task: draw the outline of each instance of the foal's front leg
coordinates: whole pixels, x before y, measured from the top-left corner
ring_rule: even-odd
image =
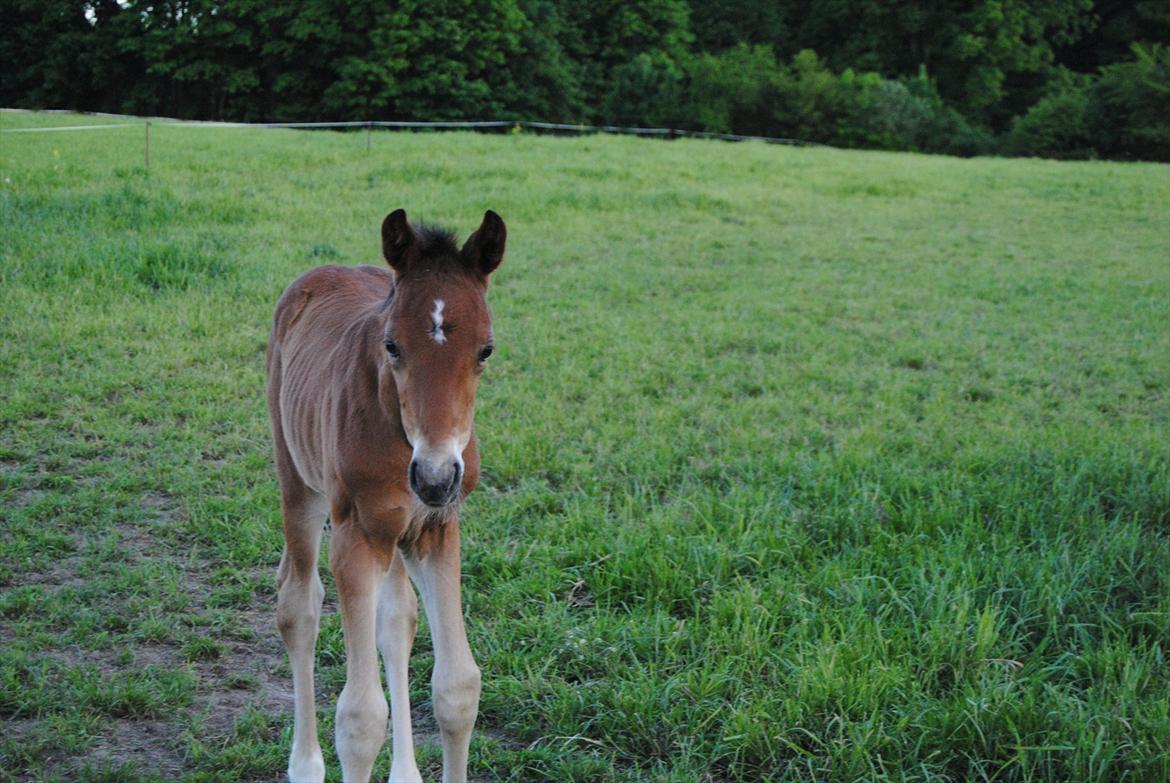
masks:
[[[471,732],[477,716],[481,682],[480,672],[472,657],[465,632],[461,604],[460,538],[457,518],[447,521],[446,530],[433,532],[434,539],[421,558],[405,558],[408,572],[419,589],[431,630],[435,661],[432,682],[434,712],[441,731],[443,762],[443,783],[464,783],[467,778],[467,762]]]
[[[379,592],[377,642],[383,656],[390,693],[393,754],[389,783],[422,783],[415,759],[411,721],[408,675],[409,656],[417,628],[417,600],[400,554],[395,551],[390,568],[381,584]]]
[[[380,676],[375,642],[378,587],[388,569],[393,543],[384,549],[373,544],[353,520],[344,520],[336,525],[331,544],[330,561],[337,585],[345,640],[347,672],[346,683],[338,700],[335,730],[336,745],[345,783],[367,783],[377,756],[385,739],[388,710]]]

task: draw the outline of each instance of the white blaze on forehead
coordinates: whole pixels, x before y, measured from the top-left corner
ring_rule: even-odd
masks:
[[[431,315],[433,323],[431,335],[435,342],[442,344],[447,340],[443,328],[443,311],[445,304],[444,300],[440,299],[436,299],[434,303],[435,307]]]

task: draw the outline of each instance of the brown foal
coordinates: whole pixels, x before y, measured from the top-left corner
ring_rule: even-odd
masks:
[[[433,704],[441,734],[444,782],[465,781],[470,734],[479,709],[480,673],[469,650],[461,610],[458,504],[476,485],[480,466],[472,418],[478,379],[492,348],[491,320],[485,297],[488,277],[503,259],[506,234],[504,222],[491,210],[460,250],[445,230],[410,225],[403,210],[396,210],[382,224],[382,252],[391,268],[327,266],[308,271],[287,289],[277,305],[268,350],[268,398],[280,484],[285,540],[278,576],[277,624],[288,650],[294,685],[295,729],[287,775],[295,783],[324,780],[324,763],[316,731],[313,667],[323,592],[316,565],[325,518],[332,520],[330,563],[336,581],[345,638],[347,677],[337,705],[335,739],[345,781],[367,781],[385,738],[388,711],[392,727],[392,782],[421,780],[414,756],[407,675],[408,659],[417,626],[416,585],[429,620],[434,647]],[[378,669],[377,650],[383,656],[390,693],[389,711]]]

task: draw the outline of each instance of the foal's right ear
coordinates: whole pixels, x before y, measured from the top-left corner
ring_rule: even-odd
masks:
[[[388,264],[398,273],[404,273],[406,256],[409,249],[415,243],[417,236],[408,220],[404,209],[397,209],[385,217],[381,229],[383,255]]]

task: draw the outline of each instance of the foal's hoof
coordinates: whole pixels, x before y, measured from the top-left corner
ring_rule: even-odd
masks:
[[[422,783],[422,777],[419,773],[418,768],[413,767],[408,769],[403,769],[391,768],[390,773],[390,778],[386,783]]]
[[[290,760],[287,772],[289,783],[323,783],[325,776],[325,767],[322,755],[319,750],[314,754],[307,754],[303,757],[298,757],[295,753]]]
[[[422,778],[416,766],[412,763],[403,765],[393,764],[388,779],[388,783],[422,783]]]

